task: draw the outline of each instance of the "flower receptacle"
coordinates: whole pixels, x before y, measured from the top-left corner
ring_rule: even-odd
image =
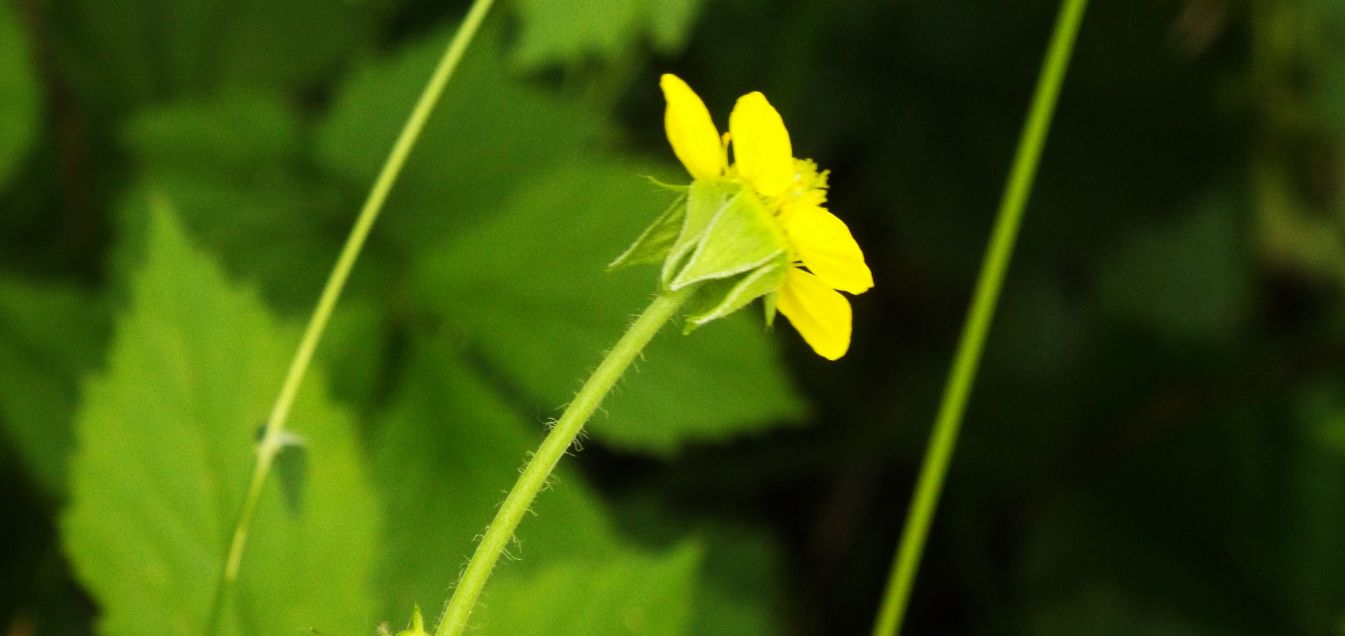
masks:
[[[756,299],[776,291],[784,282],[791,260],[789,243],[773,213],[752,190],[733,180],[696,180],[687,192],[643,231],[635,243],[609,266],[609,270],[631,265],[661,263],[661,287],[666,291],[677,291],[698,285],[686,326],[687,331],[730,314]]]

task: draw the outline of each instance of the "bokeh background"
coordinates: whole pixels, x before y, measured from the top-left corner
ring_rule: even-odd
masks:
[[[264,499],[227,629],[237,634],[371,633],[382,620],[400,627],[414,603],[437,608],[530,447],[654,287],[654,270],[602,271],[669,199],[642,177],[685,180],[663,139],[658,74],[675,71],[699,90],[722,127],[737,95],[762,89],[788,122],[797,152],[832,170],[832,205],[864,247],[878,286],[856,299],[853,350],[837,364],[817,359],[785,323],[764,332],[756,310],[684,337],[671,328],[619,389],[520,531],[513,561],[502,562],[477,615],[479,633],[850,634],[870,626],[1056,6],[1045,1],[500,0],[406,167],[336,315],[292,424],[305,450],[287,451]],[[1345,634],[1345,4],[1335,0],[1147,0],[1094,3],[1086,17],[915,594],[907,634]],[[411,0],[171,1],[0,0],[0,634],[199,633],[252,458],[250,446],[336,253],[398,129],[467,4]]]

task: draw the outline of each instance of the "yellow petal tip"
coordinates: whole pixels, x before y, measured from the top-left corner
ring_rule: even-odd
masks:
[[[810,273],[797,269],[791,269],[779,293],[777,306],[812,349],[823,358],[834,361],[846,355],[850,344],[852,315],[848,300]]]
[[[730,125],[735,161],[740,175],[765,198],[781,195],[792,183],[794,175],[794,160],[788,131],[779,113],[759,91],[754,91],[739,98],[730,116]]]
[[[710,179],[718,177],[723,171],[723,155],[719,132],[702,100],[683,80],[675,75],[664,73],[660,79],[660,87],[666,100],[665,123],[666,134],[675,154],[694,179]]]

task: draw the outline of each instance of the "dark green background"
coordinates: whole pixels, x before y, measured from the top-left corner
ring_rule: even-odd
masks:
[[[755,318],[659,341],[568,467],[596,492],[612,532],[635,545],[668,547],[695,536],[703,552],[688,633],[863,633],[873,615],[1056,7],[1052,2],[499,1],[399,182],[319,355],[336,402],[353,415],[388,522],[384,556],[419,545],[447,562],[413,574],[409,588],[442,595],[466,547],[527,448],[654,287],[653,270],[606,275],[600,270],[667,201],[641,178],[684,179],[663,139],[658,74],[675,71],[700,92],[722,127],[737,95],[761,89],[784,115],[797,153],[832,170],[831,208],[849,224],[875,273],[876,288],[856,299],[852,352],[837,364],[818,359],[785,324],[761,338]],[[1335,0],[1148,0],[1094,3],[1085,19],[913,600],[908,634],[1345,634],[1345,5]],[[0,633],[87,633],[102,600],[82,587],[60,537],[73,423],[133,301],[155,196],[171,203],[191,239],[235,282],[258,289],[271,313],[296,326],[306,317],[367,188],[465,4],[394,0],[259,2],[4,0],[0,7]],[[461,418],[510,412],[529,432],[478,451],[507,469],[490,479],[460,476],[471,494],[462,507],[412,518],[426,500],[397,500],[401,453],[469,453],[437,436],[450,403]],[[434,608],[443,598],[393,592],[368,623],[404,621],[408,598]],[[446,514],[465,535],[429,540]]]

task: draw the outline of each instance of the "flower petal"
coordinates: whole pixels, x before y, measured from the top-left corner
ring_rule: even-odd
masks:
[[[735,161],[739,174],[764,197],[774,197],[784,192],[792,183],[794,176],[794,162],[789,134],[780,115],[760,92],[753,92],[739,98],[730,117],[730,129]]]
[[[703,102],[683,80],[672,74],[664,74],[661,78],[660,85],[666,100],[665,123],[666,133],[674,152],[694,179],[712,179],[721,175],[724,167],[724,156],[720,136]]]
[[[791,268],[778,295],[778,308],[816,353],[829,360],[836,360],[845,355],[850,344],[852,315],[848,300],[816,277],[797,268]]]
[[[861,250],[844,222],[824,208],[807,204],[788,206],[788,210],[782,216],[785,231],[794,247],[797,256],[820,280],[833,288],[855,294],[863,293],[873,286],[872,273],[866,264]]]

